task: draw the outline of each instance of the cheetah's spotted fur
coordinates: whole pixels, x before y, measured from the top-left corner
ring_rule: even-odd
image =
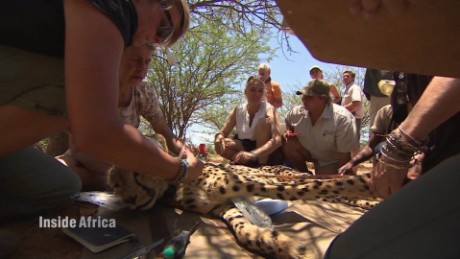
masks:
[[[290,168],[282,166],[266,166],[258,168],[253,168],[237,165],[224,165],[206,164],[202,175],[195,181],[175,187],[169,186],[167,182],[161,179],[141,174],[126,172],[116,167],[111,170],[109,177],[109,183],[114,189],[115,193],[123,198],[131,209],[146,209],[152,207],[160,199],[170,205],[180,209],[220,218],[230,226],[239,242],[248,249],[259,254],[273,258],[311,258],[315,257],[312,250],[300,244],[290,241],[290,238],[275,230],[260,228],[248,222],[238,210],[231,205],[230,198],[237,196],[251,197],[256,196],[287,200],[322,200],[332,202],[338,202],[362,207],[368,209],[379,201],[369,190],[368,184],[370,175],[336,177],[319,179],[307,174],[298,172]]]

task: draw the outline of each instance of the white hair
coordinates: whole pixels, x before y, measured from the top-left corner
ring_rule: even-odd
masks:
[[[258,66],[258,70],[262,69],[269,72],[271,71],[271,69],[269,65],[265,63],[263,63]]]

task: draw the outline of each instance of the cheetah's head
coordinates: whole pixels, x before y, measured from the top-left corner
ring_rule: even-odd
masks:
[[[115,194],[122,198],[129,208],[145,210],[150,208],[155,204],[157,200],[161,198],[168,187],[168,182],[163,179],[144,174],[127,171],[116,166],[115,166],[110,169],[108,176],[108,185],[113,188]],[[161,147],[163,149],[167,152],[166,142],[163,136],[156,133],[151,140]]]

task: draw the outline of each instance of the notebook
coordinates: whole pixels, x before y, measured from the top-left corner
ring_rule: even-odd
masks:
[[[134,236],[134,234],[120,226],[112,227],[82,227],[78,226],[74,228],[62,228],[62,231],[67,235],[75,240],[87,248],[93,253],[97,253],[122,243],[130,241]]]

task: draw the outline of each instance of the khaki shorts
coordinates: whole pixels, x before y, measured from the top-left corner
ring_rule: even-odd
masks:
[[[0,44],[0,105],[10,104],[18,107],[57,116],[66,115],[67,112],[66,107],[64,81],[64,62],[63,58],[52,57],[30,52]]]

